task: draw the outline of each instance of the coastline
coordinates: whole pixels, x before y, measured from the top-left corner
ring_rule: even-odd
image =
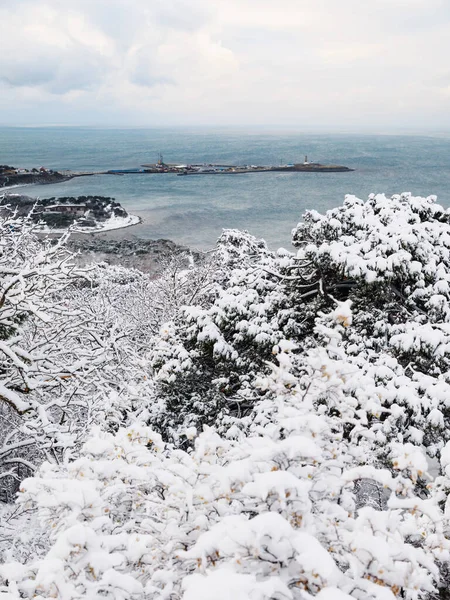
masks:
[[[155,175],[153,174],[186,176],[199,175],[229,175],[283,172],[294,173],[328,173],[351,172],[355,169],[341,165],[314,163],[302,163],[276,166],[232,165],[228,166],[216,164],[194,165],[190,166],[184,165],[175,166],[162,164],[145,164],[139,169],[132,168],[82,172],[70,171],[63,173],[57,171],[40,173],[20,173],[12,175],[0,175],[0,192],[30,185],[48,185],[65,182],[75,178],[86,177],[92,177],[98,175],[120,176],[125,175]]]
[[[34,229],[37,234],[52,235],[63,235],[69,232],[85,235],[92,235],[127,228],[141,224],[144,220],[141,216],[130,214],[112,197],[92,196],[49,198],[41,199],[37,196],[28,196],[15,190],[11,192],[7,189],[0,197],[0,215],[13,211],[19,217],[25,217],[30,214],[34,225]]]
[[[58,172],[35,173],[3,174],[0,173],[0,195],[3,190],[13,189],[18,187],[22,187],[30,185],[49,185],[57,183],[62,183],[71,179],[76,176],[71,174],[65,175]],[[10,183],[13,185],[8,185]]]
[[[133,233],[135,227],[143,223],[142,217],[135,215],[136,222],[120,227],[91,231],[71,230],[67,243],[67,247],[70,251],[75,253],[75,263],[81,266],[105,263],[112,266],[121,266],[131,269],[135,269],[156,278],[174,257],[182,255],[187,255],[196,261],[201,260],[202,252],[177,243],[169,239],[160,238],[156,239],[147,239]],[[42,239],[58,240],[67,230],[48,229],[48,231],[36,230],[36,235]],[[187,257],[182,259],[187,261],[185,267],[189,266]]]
[[[136,215],[129,215],[125,218],[110,219],[109,225],[107,220],[105,223],[106,226],[98,229],[90,228],[81,229],[75,226],[71,228],[61,228],[61,229],[45,227],[37,228],[37,232],[40,234],[49,234],[62,235],[68,232],[69,230],[74,233],[82,235],[92,235],[111,232],[121,229],[126,229],[143,223],[143,219]]]
[[[163,238],[150,240],[135,237],[131,238],[116,238],[107,232],[89,237],[78,234],[72,234],[67,243],[68,249],[76,254],[75,261],[79,266],[88,266],[92,264],[105,263],[112,266],[121,266],[130,269],[135,269],[155,277],[174,259],[178,257],[182,262],[184,268],[188,268],[192,261],[197,262],[201,261],[205,255],[188,247]]]

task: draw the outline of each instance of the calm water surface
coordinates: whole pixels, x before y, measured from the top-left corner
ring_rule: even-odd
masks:
[[[99,176],[76,179],[61,184],[20,188],[25,194],[43,197],[94,194],[114,197],[130,212],[142,216],[143,224],[125,231],[124,237],[167,238],[199,248],[211,247],[224,228],[248,229],[254,235],[265,238],[272,248],[290,246],[290,233],[306,209],[326,210],[342,203],[345,194],[354,194],[364,199],[372,192],[397,193],[407,191],[417,195],[436,195],[444,206],[450,206],[450,139],[442,137],[351,135],[316,135],[273,131],[268,133],[240,130],[106,129],[53,127],[49,128],[0,128],[0,163],[21,167],[43,166],[56,169],[95,170],[137,167],[144,163],[156,162],[160,150],[166,162],[219,162],[235,164],[277,164],[303,161],[305,153],[312,161],[342,164],[356,170],[348,173],[270,173],[211,176],[178,177],[174,175],[145,175]]]

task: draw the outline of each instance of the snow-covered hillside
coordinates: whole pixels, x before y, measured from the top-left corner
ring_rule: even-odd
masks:
[[[156,281],[137,271],[103,265],[74,269],[63,238],[57,246],[41,245],[28,222],[6,219],[0,224],[0,351],[3,355],[0,376],[0,473],[2,490],[0,598],[84,598],[194,600],[307,600],[448,598],[450,547],[450,214],[430,198],[403,196],[373,195],[365,202],[349,195],[343,205],[322,215],[310,210],[293,232],[294,253],[282,249],[275,253],[246,232],[224,231],[208,261],[189,265],[177,256]]]

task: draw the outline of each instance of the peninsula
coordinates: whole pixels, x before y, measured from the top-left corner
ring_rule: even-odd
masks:
[[[46,184],[59,183],[71,179],[73,175],[66,175],[56,171],[42,167],[38,168],[27,169],[17,168],[6,165],[0,165],[0,188],[11,187],[34,184]]]
[[[40,199],[18,194],[3,194],[0,198],[0,216],[10,215],[13,211],[19,217],[28,216],[36,225],[37,231],[52,232],[63,232],[69,228],[79,233],[97,233],[135,225],[140,222],[140,218],[129,214],[114,198],[101,196],[55,197]]]

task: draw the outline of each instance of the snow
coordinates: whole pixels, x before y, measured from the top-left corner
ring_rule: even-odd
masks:
[[[8,402],[12,404],[19,412],[23,412],[30,409],[30,403],[23,400],[16,392],[12,390],[7,388],[4,384],[0,382],[0,398],[4,399]]]
[[[183,584],[184,589],[183,600],[211,600],[212,596],[215,600],[261,600],[270,600],[275,597],[289,600],[293,598],[292,592],[279,580],[275,578],[264,582],[258,582],[254,575],[239,574],[234,572],[230,569],[221,569],[205,576],[198,574],[191,575],[185,578]]]
[[[286,499],[287,495],[291,496],[293,492],[294,494],[308,502],[308,493],[311,487],[311,483],[302,481],[292,475],[291,473],[282,471],[271,471],[267,473],[256,474],[253,482],[246,484],[243,488],[242,493],[258,497],[262,500],[266,500],[270,493],[275,493],[278,497]]]
[[[322,215],[310,211],[293,233],[299,254],[273,253],[247,232],[225,231],[209,261],[200,266],[173,262],[157,280],[121,268],[100,267],[76,272],[64,250],[39,245],[25,225],[2,225],[0,264],[4,301],[0,307],[1,395],[9,401],[2,404],[1,476],[9,490],[24,469],[16,504],[18,523],[7,510],[0,512],[0,525],[8,534],[0,542],[0,595],[7,597],[211,600],[321,599],[426,600],[448,587],[450,458],[449,385],[450,359],[450,214],[428,197],[372,195],[367,202],[347,195],[344,205]]]
[[[351,308],[352,300],[347,300],[344,302],[338,302],[338,306],[333,313],[333,317],[336,321],[336,322],[341,324],[345,327],[349,327],[352,322],[352,313]]]
[[[96,227],[84,227],[76,223],[70,227],[70,231],[78,233],[99,233],[136,225],[141,222],[141,218],[134,215],[128,215],[125,217],[119,217],[114,215],[103,221],[98,221]],[[63,229],[53,228],[42,225],[36,226],[36,230],[45,233],[51,233],[62,234],[69,230],[68,229]]]
[[[322,589],[315,597],[319,600],[349,600],[353,598],[353,597],[343,592],[337,588],[332,586],[329,586]]]
[[[441,451],[440,462],[442,467],[447,474],[450,475],[450,442],[447,442],[445,446]]]

